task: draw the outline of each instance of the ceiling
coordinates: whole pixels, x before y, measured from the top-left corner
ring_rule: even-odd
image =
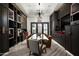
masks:
[[[40,3],[40,6],[39,3],[16,3],[16,7],[17,6],[29,17],[38,17],[38,13],[40,12],[42,17],[45,16],[43,17],[47,16],[49,16],[55,11],[53,10],[57,10],[62,4],[63,3]]]

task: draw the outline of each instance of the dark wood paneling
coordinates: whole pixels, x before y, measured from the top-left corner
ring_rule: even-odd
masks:
[[[52,34],[52,14],[50,17],[50,32],[49,30],[51,36]]]
[[[69,32],[70,32],[70,28],[68,27],[64,27],[66,26],[70,26],[70,13],[71,7],[71,3],[65,3],[58,9],[60,10],[58,10],[51,15],[50,17],[50,35],[51,33],[53,37],[53,34],[51,32],[55,32],[54,34],[55,36],[55,40],[69,51],[72,52],[71,49],[72,48],[71,45],[71,40]],[[56,32],[61,32],[65,33],[63,35]],[[54,26],[54,27],[54,31],[52,27]],[[54,21],[54,25],[53,24]],[[63,31],[64,31],[65,32],[63,32]]]
[[[1,38],[0,36],[0,43],[1,41],[0,45],[0,47],[1,45],[0,50],[1,48],[0,53],[3,53],[9,50],[8,37],[8,9],[5,7],[1,5],[0,8],[0,17],[1,15],[0,20],[0,31],[1,29],[0,34]]]
[[[75,55],[79,55],[79,45],[78,47],[79,43],[79,25],[72,25],[72,31],[71,29],[72,35],[71,34],[72,44],[72,51],[74,52],[71,52]]]
[[[8,8],[9,4],[7,3],[0,3],[1,6]]]
[[[64,4],[63,4],[61,8],[59,10],[59,18],[61,18],[67,15],[68,14],[70,14],[70,9],[71,3],[66,3]]]
[[[7,42],[9,42],[8,37],[9,39],[8,32],[8,9],[4,7],[2,7],[2,15],[3,27],[3,33],[2,31],[3,36],[2,41],[3,39],[3,50],[4,52],[8,51],[9,47],[9,43]]]
[[[13,4],[7,3],[1,3],[0,6],[0,55],[3,53],[8,51],[10,47],[14,45],[15,43],[16,45],[17,37],[17,29],[20,28],[21,30],[21,23],[17,28],[17,14],[21,14],[19,15],[24,14],[19,11],[20,12],[16,12],[19,10],[12,5]],[[13,24],[10,22],[9,24],[8,13],[9,9],[8,11],[9,8],[13,10],[14,12],[14,19]],[[9,39],[9,28],[14,28],[14,32],[15,30],[14,34],[14,38],[10,40]],[[24,40],[23,39],[21,34],[20,38],[21,40],[20,41]],[[8,26],[11,25],[12,24],[12,26]],[[11,24],[10,25],[10,23],[11,23]]]
[[[71,5],[71,40],[72,44],[71,42],[72,53],[75,55],[79,55],[79,45],[78,47],[79,43],[79,4],[77,3],[75,3]]]
[[[53,35],[56,31],[60,31],[60,30],[61,23],[59,22],[61,22],[59,18],[58,20],[58,14],[59,16],[58,12],[60,11],[55,11],[50,17],[50,34]]]
[[[0,54],[1,56],[2,46],[2,16],[1,18],[2,14],[2,9],[0,5]]]
[[[75,3],[71,5],[72,11],[71,12],[72,14],[79,11],[79,3]]]
[[[66,25],[65,28],[65,45],[66,43],[65,47],[68,51],[72,52],[72,47],[71,43],[72,45],[71,34],[71,30],[69,25]]]

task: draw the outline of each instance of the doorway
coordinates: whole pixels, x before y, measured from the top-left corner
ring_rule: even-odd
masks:
[[[31,33],[34,34],[39,34],[40,32],[40,34],[44,33],[48,35],[49,35],[49,23],[47,22],[31,22]]]

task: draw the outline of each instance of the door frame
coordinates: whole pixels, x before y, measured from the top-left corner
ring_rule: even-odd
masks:
[[[43,27],[44,29],[43,24],[47,24],[48,30],[48,36],[49,34],[49,22],[31,22],[31,34],[33,34],[32,31],[32,24],[36,24],[37,29],[36,27],[36,33],[38,33],[38,24],[42,24],[42,34],[43,32]]]

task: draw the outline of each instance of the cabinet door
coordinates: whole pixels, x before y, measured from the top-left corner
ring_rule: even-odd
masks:
[[[2,51],[1,53],[2,49],[2,35],[1,37],[2,33],[2,17],[1,19],[2,12],[1,5],[0,8],[0,55],[2,55]]]
[[[9,50],[9,46],[8,41],[9,43],[8,34],[8,9],[7,8],[2,6],[1,9],[2,7],[2,13],[1,17],[2,19],[1,18],[2,22],[2,36],[1,34],[2,40],[1,38],[2,45],[1,43],[2,47],[2,53],[7,52]]]
[[[72,50],[74,55],[79,55],[79,25],[73,25],[72,28],[72,37],[71,35],[72,43]]]
[[[66,44],[65,48],[69,51],[71,52],[71,47],[72,49],[71,44],[71,37],[70,39],[71,34],[70,30],[70,26],[66,25],[68,26],[65,26],[65,46]]]
[[[50,35],[52,35],[52,14],[50,17]]]

